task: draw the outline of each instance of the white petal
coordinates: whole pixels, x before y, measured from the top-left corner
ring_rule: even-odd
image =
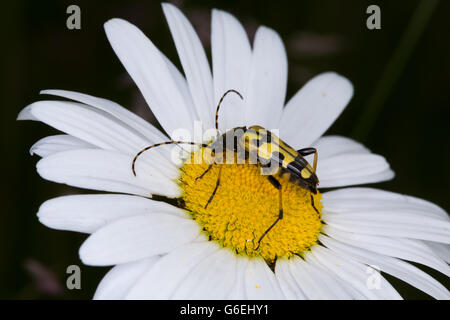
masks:
[[[126,152],[134,153],[147,144],[145,138],[136,134],[135,130],[103,111],[77,103],[62,101],[38,101],[25,108],[30,110],[31,114],[41,121],[57,129],[101,148],[112,150],[118,150]]]
[[[450,243],[450,237],[449,232],[450,224],[437,219],[423,218],[413,214],[394,212],[383,212],[385,213],[375,212],[370,213],[366,212],[362,214],[350,214],[340,215],[328,213],[321,215],[326,223],[338,229],[350,232],[373,235],[403,237],[408,238],[426,240],[446,243]]]
[[[366,193],[359,191],[364,188],[347,188],[323,193],[322,202],[326,207],[326,212],[349,213],[355,213],[374,210],[407,210],[440,219],[444,221],[448,221],[447,214],[442,209],[415,200],[408,196],[404,195],[390,193],[379,190],[367,188],[368,189]]]
[[[172,295],[179,286],[182,281],[188,276],[194,267],[219,249],[219,247],[214,243],[202,241],[188,244],[178,248],[163,257],[149,270],[143,276],[130,291],[126,298],[129,299],[170,299]]]
[[[317,168],[317,174],[320,180],[319,187],[323,188],[344,186],[378,182],[388,180],[393,178],[394,174],[384,157],[374,154],[365,154],[361,153],[355,154],[342,154],[334,156],[318,161]]]
[[[277,127],[285,100],[287,81],[287,58],[285,49],[282,41],[279,35],[273,30],[266,27],[259,27],[255,35],[253,47],[253,52],[247,93],[244,97],[246,106],[246,121],[247,125],[260,125],[270,130],[280,128]]]
[[[242,100],[231,92],[222,103],[219,115],[219,129],[223,130],[245,125],[245,105],[251,57],[252,54],[250,44],[245,30],[235,17],[228,13],[220,10],[213,9],[212,14],[211,42],[213,69],[214,91],[214,100],[216,104],[225,92],[230,89],[236,90],[245,98]]]
[[[289,268],[290,264],[294,261],[285,259],[280,259],[276,261],[275,272],[276,278],[278,282],[283,293],[288,300],[306,300],[307,298],[303,292],[300,286],[297,284],[295,279]]]
[[[65,196],[52,199],[45,202],[40,206],[38,214],[40,222],[48,227],[61,230],[67,230],[88,233],[92,233],[104,226],[120,218],[144,214],[163,213],[171,214],[181,217],[186,217],[186,213],[182,210],[166,203],[141,197],[116,194],[101,194],[99,195],[77,195]]]
[[[37,164],[37,171],[44,179],[77,187],[105,191],[125,193],[151,197],[151,194],[158,194],[165,195],[169,197],[176,197],[180,194],[180,190],[176,183],[160,173],[157,169],[146,163],[141,162],[138,172],[140,173],[135,177],[131,170],[131,165],[132,157],[113,151],[100,150],[94,149],[84,149],[60,152],[41,159]]]
[[[80,249],[80,257],[85,264],[94,265],[108,265],[124,263],[134,261],[155,255],[169,252],[176,248],[193,240],[199,233],[199,227],[193,220],[181,218],[167,213],[156,213],[152,214],[147,214],[120,219],[109,224],[92,234],[83,244]]]
[[[36,118],[53,127],[77,138],[85,141],[100,148],[108,150],[116,150],[133,156],[139,151],[150,144],[149,139],[136,129],[121,120],[102,110],[77,103],[62,101],[39,101],[26,107]],[[152,166],[156,167],[170,177],[174,177],[178,175],[177,168],[173,161],[168,161],[171,157],[171,153],[167,151],[167,148],[155,148],[152,152],[144,154],[138,161],[150,161]]]
[[[192,270],[177,288],[172,297],[173,299],[182,300],[208,300],[225,299],[232,289],[236,276],[236,266],[237,258],[230,250],[220,249],[203,260],[196,266]]]
[[[367,298],[370,299],[401,299],[401,297],[385,278],[379,275],[379,287],[374,286],[374,287],[369,286],[370,277],[375,271],[373,268],[355,261],[347,256],[342,256],[335,253],[335,252],[320,246],[316,246],[312,249],[311,253],[317,260],[322,265],[327,269],[332,272],[338,277],[353,287]]]
[[[328,271],[316,263],[314,265],[297,257],[293,257],[289,262],[289,269],[296,283],[310,300],[351,299],[352,297],[343,287],[340,282],[336,281],[329,273]]]
[[[234,300],[242,300],[247,299],[245,285],[245,274],[249,261],[250,260],[246,257],[242,256],[238,256],[236,260],[236,278],[233,284],[233,287],[230,292],[227,298],[227,299]]]
[[[113,300],[124,299],[126,295],[133,285],[138,282],[140,277],[160,259],[157,255],[149,258],[144,259],[134,262],[118,265],[114,267],[104,276],[96,290],[94,297],[95,300]]]
[[[252,300],[280,299],[284,299],[284,296],[276,280],[273,272],[269,268],[263,259],[259,258],[252,258],[249,262],[245,271],[244,279],[245,291],[247,299]]]
[[[205,52],[199,39],[193,27],[179,9],[173,5],[168,3],[163,3],[162,6],[165,15],[181,61],[198,117],[201,119],[206,129],[214,127],[213,123],[214,115],[213,86],[211,72]]]
[[[184,100],[185,104],[187,107],[192,113],[193,118],[196,113],[196,112],[190,91],[189,90],[188,84],[186,79],[182,73],[179,70],[168,58],[164,56],[167,64],[174,80]],[[195,119],[198,119],[197,115],[195,115]]]
[[[84,149],[95,148],[95,146],[82,140],[72,136],[68,135],[56,135],[43,138],[36,142],[30,149],[30,155],[36,154],[42,157],[45,157],[54,153],[71,150],[80,149]]]
[[[425,244],[432,249],[435,254],[436,254],[442,259],[449,264],[450,264],[450,245],[446,244],[438,243],[430,241],[425,241]]]
[[[348,218],[352,217],[352,214],[362,214],[367,211],[369,215],[379,212],[400,212],[417,215],[424,219],[428,217],[447,222],[450,220],[437,214],[427,207],[419,206],[415,204],[396,200],[368,200],[363,198],[352,200],[340,200],[336,201],[325,199],[321,202],[325,205],[324,213],[337,213],[341,215],[348,215],[342,218]]]
[[[325,288],[317,285],[316,281],[320,281],[316,274],[312,268],[310,269],[306,263],[300,258],[295,257],[286,262],[286,273],[290,273],[293,281],[292,286],[298,286],[308,299],[312,300],[325,299],[330,299],[329,291]]]
[[[332,207],[341,212],[356,208],[363,209],[363,208],[380,206],[378,205],[385,206],[388,204],[392,207],[403,207],[414,208],[428,213],[432,213],[436,216],[448,220],[448,214],[440,207],[428,201],[414,197],[392,192],[371,188],[345,188],[332,191],[329,191],[323,194],[323,202],[326,203],[327,208]]]
[[[333,72],[328,72],[319,75],[307,82],[289,101],[283,111],[279,126],[281,133],[280,137],[293,147],[297,149],[308,147],[326,131],[334,122],[346,106],[353,95],[353,87],[349,80]]]
[[[19,113],[16,120],[26,120],[39,121],[39,119],[38,119],[31,113],[31,109],[29,108],[23,108]]]
[[[370,150],[363,145],[349,138],[344,137],[340,136],[331,135],[329,136],[324,136],[319,138],[312,146],[317,149],[318,153],[318,157],[319,161],[343,154],[351,154],[370,153]]]
[[[331,213],[327,209],[322,212],[322,217],[326,223],[340,230],[363,234],[418,239],[427,240],[446,243],[450,243],[450,221],[436,216],[428,211],[419,209],[415,210],[408,208],[391,207],[387,204],[386,206],[370,207],[360,210],[348,211],[341,211],[335,207]]]
[[[128,72],[136,83],[148,104],[163,128],[171,137],[176,129],[184,128],[192,132],[195,118],[193,112],[185,102],[183,95],[180,91],[176,80],[173,76],[173,68],[170,68],[164,56],[154,45],[138,28],[124,20],[118,19],[112,19],[104,24],[106,34],[113,49]]]
[[[314,255],[307,253],[305,256],[305,260],[308,265],[315,269],[316,276],[325,282],[325,286],[337,296],[341,300],[348,300],[352,299],[357,300],[364,300],[367,298],[365,296],[349,283],[338,277],[335,277],[333,272],[329,271]]]
[[[379,155],[373,154],[361,144],[351,139],[339,136],[326,136],[318,139],[312,146],[318,150],[318,159],[317,174],[320,180],[319,186],[323,188],[365,183],[378,182],[393,178],[393,173],[385,159]],[[306,158],[312,164],[314,157],[311,155]]]
[[[325,245],[343,256],[350,256],[363,263],[370,264],[378,267],[380,270],[392,275],[412,285],[437,299],[450,299],[450,292],[443,286],[429,275],[410,264],[400,260],[371,252],[348,245],[325,236],[321,236],[320,239]]]
[[[423,242],[418,240],[387,237],[373,236],[347,232],[336,229],[329,225],[323,226],[323,231],[329,236],[341,242],[389,256],[420,263],[435,269],[450,277],[450,267],[441,259],[428,247]]]
[[[155,143],[167,140],[167,137],[157,129],[145,120],[116,103],[109,100],[76,92],[64,90],[42,90],[40,93],[68,98],[99,109],[104,111],[119,119],[124,123],[137,130],[145,136],[151,143]]]

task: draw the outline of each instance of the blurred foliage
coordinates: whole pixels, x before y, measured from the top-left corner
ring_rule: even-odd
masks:
[[[35,141],[57,131],[43,124],[14,121],[20,110],[28,104],[44,98],[39,96],[40,89],[68,89],[107,98],[126,106],[149,121],[155,121],[139,92],[110,47],[104,34],[103,23],[112,17],[121,17],[137,25],[168,57],[179,65],[175,49],[158,1],[30,1],[18,0],[3,3],[1,25],[3,43],[1,112],[3,187],[0,220],[0,299],[34,299],[39,298],[78,299],[91,298],[100,279],[108,269],[83,266],[78,257],[78,249],[87,235],[48,229],[39,223],[35,214],[43,201],[58,195],[89,192],[45,181],[35,172],[36,156],[31,157],[27,151]],[[252,38],[258,25],[263,24],[278,30],[285,43],[289,61],[288,99],[312,76],[324,71],[333,70],[349,78],[355,86],[355,95],[348,107],[328,133],[350,136],[361,119],[374,89],[380,85],[381,76],[401,38],[419,1],[336,1],[332,0],[306,1],[239,1],[235,0],[209,1],[175,1],[193,23],[205,46],[209,51],[210,11],[214,7],[229,11],[238,17]],[[449,189],[449,168],[450,152],[448,143],[450,52],[447,14],[450,10],[450,2],[441,0],[417,41],[403,69],[378,113],[370,118],[372,128],[363,142],[372,150],[385,156],[397,175],[393,181],[375,185],[376,187],[420,197],[434,202],[446,209],[450,208]],[[66,267],[72,264],[82,265],[82,290],[68,291],[65,286]],[[82,30],[67,30],[66,25],[66,9],[71,3],[81,6]],[[366,9],[371,3],[381,6],[382,30],[366,29]],[[425,294],[400,281],[390,278],[406,298],[428,298]],[[449,286],[447,277],[426,269],[435,277]]]

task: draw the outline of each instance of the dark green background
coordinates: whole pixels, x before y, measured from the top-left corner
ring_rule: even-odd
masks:
[[[450,207],[449,192],[449,145],[448,124],[450,113],[450,82],[449,1],[441,1],[424,27],[422,36],[386,69],[393,54],[399,44],[420,1],[316,1],[176,1],[200,33],[205,46],[209,51],[210,8],[218,7],[236,15],[245,26],[252,38],[257,26],[261,24],[268,25],[279,32],[287,48],[289,63],[288,98],[312,76],[324,71],[333,70],[349,78],[355,86],[355,95],[348,107],[329,132],[352,137],[364,143],[372,150],[385,156],[397,175],[393,181],[375,185],[380,188],[416,196],[432,201],[446,209]],[[13,299],[58,298],[62,299],[91,298],[99,281],[108,268],[82,266],[77,250],[87,235],[49,229],[39,223],[35,215],[41,202],[58,195],[87,192],[45,181],[35,171],[36,156],[31,157],[27,151],[35,141],[57,131],[40,123],[15,121],[18,112],[28,104],[43,98],[38,95],[41,89],[68,89],[111,99],[131,109],[148,120],[153,119],[139,93],[107,42],[102,23],[113,17],[121,17],[137,25],[165,53],[179,65],[175,49],[158,1],[10,1],[2,3],[2,76],[1,93],[2,180],[3,186],[0,219],[0,298]],[[82,290],[65,290],[66,266],[77,263],[82,269]],[[366,28],[366,9],[369,4],[379,4],[382,14],[382,29],[371,31]],[[82,30],[66,29],[66,7],[74,3],[81,7]],[[396,279],[395,284],[405,298],[428,298],[428,296]],[[430,273],[449,287],[448,279],[437,272]],[[374,97],[374,92],[386,92],[386,100]],[[435,1],[424,0],[423,11]],[[366,110],[372,104],[379,111],[371,113]],[[398,80],[392,73],[400,71]]]

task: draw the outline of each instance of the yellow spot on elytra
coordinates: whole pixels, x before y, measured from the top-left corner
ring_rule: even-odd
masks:
[[[277,258],[288,257],[303,253],[316,243],[322,226],[321,219],[310,203],[312,194],[316,208],[321,212],[322,207],[320,192],[315,195],[290,181],[287,177],[276,176],[282,187],[283,217],[262,240],[258,249],[258,240],[275,221],[279,213],[279,192],[271,183],[266,175],[262,175],[259,166],[251,164],[214,164],[208,172],[200,179],[195,179],[203,174],[208,167],[206,163],[195,164],[191,162],[184,164],[181,168],[180,185],[183,190],[182,196],[186,208],[191,214],[192,218],[200,224],[208,237],[236,253],[251,257],[260,256],[267,261],[273,261]],[[205,210],[205,207],[215,188],[220,167],[222,167],[220,184],[215,195]],[[195,153],[190,156],[195,157]]]
[[[302,169],[300,173],[301,173],[302,178],[307,179],[311,176],[311,171],[306,168],[305,168],[303,169]]]

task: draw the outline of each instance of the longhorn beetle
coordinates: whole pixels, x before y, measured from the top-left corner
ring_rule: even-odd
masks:
[[[171,144],[177,145],[182,144],[195,145],[210,149],[217,164],[222,164],[223,156],[222,150],[233,152],[233,154],[237,154],[237,159],[247,160],[253,156],[262,173],[267,175],[269,181],[279,192],[279,211],[278,216],[271,226],[261,235],[258,241],[258,245],[255,250],[259,248],[262,240],[271,229],[283,218],[282,191],[281,185],[277,177],[282,176],[288,176],[290,181],[310,192],[311,205],[318,214],[320,213],[315,206],[312,194],[317,194],[317,187],[319,182],[316,172],[318,154],[315,148],[304,148],[297,151],[288,145],[271,132],[260,126],[238,127],[231,129],[220,135],[218,124],[219,109],[224,98],[228,93],[233,92],[243,99],[242,95],[236,90],[230,89],[223,94],[217,106],[215,118],[215,128],[217,132],[217,139],[208,144],[183,141],[171,141],[154,144],[143,149],[136,154],[132,162],[132,172],[136,177],[135,167],[135,163],[138,157],[144,152],[155,147]],[[220,184],[222,166],[220,166],[216,184],[214,189],[209,199],[205,205],[205,210],[213,199]],[[314,153],[314,157],[313,168],[304,157]],[[196,180],[201,179],[210,170],[214,163],[210,163],[208,167]]]

